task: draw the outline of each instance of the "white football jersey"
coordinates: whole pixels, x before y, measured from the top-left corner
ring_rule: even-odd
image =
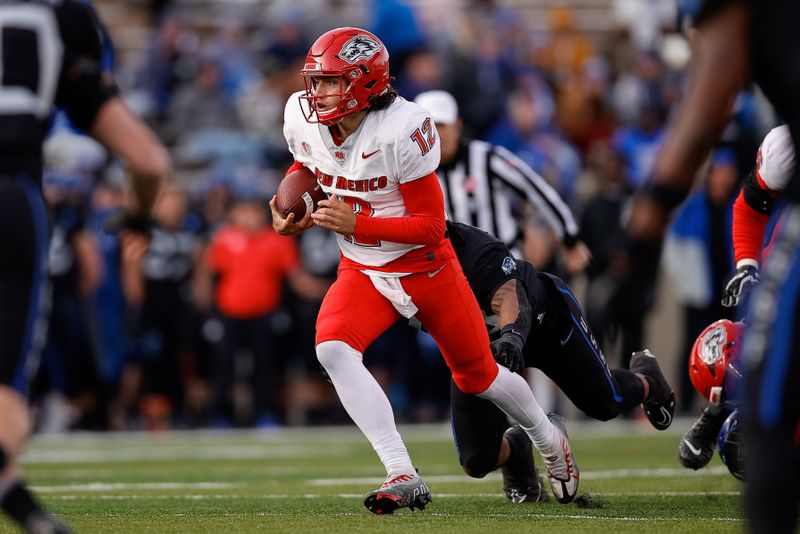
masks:
[[[784,190],[795,170],[795,156],[793,140],[788,125],[785,124],[774,128],[765,136],[758,150],[756,162],[756,173],[770,191],[779,192]]]
[[[328,196],[335,194],[351,205],[357,214],[374,217],[404,217],[409,215],[398,186],[435,172],[440,162],[440,145],[437,131],[428,113],[421,107],[400,97],[385,109],[369,112],[357,130],[339,146],[334,143],[327,125],[307,123],[303,115],[298,97],[304,92],[298,92],[291,96],[286,105],[284,117],[284,135],[294,159],[314,172],[320,185]],[[337,235],[339,246],[345,257],[365,266],[380,267],[421,246],[378,240],[367,240],[361,243],[356,237]]]

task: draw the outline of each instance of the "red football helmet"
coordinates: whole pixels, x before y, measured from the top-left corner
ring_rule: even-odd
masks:
[[[309,50],[304,67],[301,72],[305,86],[305,94],[299,97],[303,114],[309,123],[319,123],[329,126],[336,124],[346,115],[369,108],[373,98],[383,94],[387,89],[391,80],[389,74],[389,54],[382,42],[370,32],[355,27],[346,27],[330,30],[319,37]],[[339,93],[323,95],[325,98],[339,96],[338,106],[324,111],[319,111],[312,77],[339,76],[340,84]]]
[[[696,390],[713,404],[718,405],[723,399],[723,391],[725,384],[731,381],[738,381],[741,377],[738,363],[744,329],[744,323],[724,319],[716,321],[704,329],[694,343],[689,360],[689,375]]]

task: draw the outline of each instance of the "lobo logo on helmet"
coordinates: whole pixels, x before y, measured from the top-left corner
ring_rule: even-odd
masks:
[[[341,59],[351,64],[355,63],[361,59],[368,59],[377,53],[380,49],[380,44],[373,39],[365,35],[357,35],[346,42],[342,48],[338,55]]]
[[[700,352],[700,359],[707,365],[712,366],[715,362],[720,361],[723,357],[723,349],[727,340],[727,336],[724,326],[719,326],[707,334],[703,340],[702,345],[702,349]]]

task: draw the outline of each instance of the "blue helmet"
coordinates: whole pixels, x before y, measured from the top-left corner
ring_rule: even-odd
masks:
[[[743,436],[741,423],[739,419],[738,410],[734,410],[727,418],[723,424],[718,436],[718,452],[723,462],[728,468],[732,475],[736,478],[743,481],[745,477],[745,466],[744,451],[742,441]]]

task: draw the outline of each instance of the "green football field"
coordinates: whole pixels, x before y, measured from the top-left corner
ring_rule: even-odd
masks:
[[[675,454],[677,443],[689,420],[678,420],[669,431],[659,433],[640,422],[597,424],[569,423],[573,446],[581,472],[582,505],[557,503],[511,504],[503,497],[499,472],[477,481],[464,476],[457,463],[448,425],[400,427],[413,458],[433,494],[433,503],[423,511],[400,510],[392,516],[376,517],[362,505],[362,495],[381,484],[384,472],[371,447],[354,427],[292,429],[258,432],[193,432],[154,434],[87,434],[34,438],[23,459],[27,479],[50,509],[66,519],[77,532],[167,533],[282,532],[300,533],[371,532],[503,533],[526,532],[665,532],[741,532],[740,484],[729,474],[716,455],[710,466],[696,474],[680,467]],[[14,532],[9,523],[0,521],[0,532]]]

